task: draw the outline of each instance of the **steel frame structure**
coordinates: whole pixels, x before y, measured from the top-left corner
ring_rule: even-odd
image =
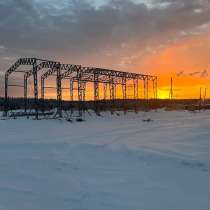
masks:
[[[83,67],[79,66],[76,71],[77,76],[72,76],[72,75],[75,71],[72,71],[72,69],[67,70],[66,72],[61,75],[61,80],[65,79],[69,79],[74,81],[72,82],[90,82],[94,84],[94,99],[95,101],[99,100],[99,83],[101,83],[105,85],[104,90],[105,88],[104,94],[107,90],[107,84],[109,84],[110,94],[110,99],[114,100],[116,97],[116,88],[117,84],[122,86],[123,99],[126,99],[126,91],[127,81],[132,80],[133,80],[134,88],[134,99],[138,99],[139,97],[139,81],[143,81],[144,83],[144,98],[148,100],[148,89],[149,81],[152,81],[153,84],[154,98],[157,98],[157,77],[155,76],[139,74],[134,73],[117,71],[113,70],[97,68],[87,67]],[[106,94],[105,94],[104,98],[107,98]]]
[[[20,58],[6,71],[5,76],[5,95],[4,114],[7,116],[9,106],[8,95],[8,87],[12,86],[15,87],[23,87],[24,89],[25,110],[26,111],[27,109],[27,96],[28,78],[32,76],[33,76],[33,88],[34,100],[35,116],[37,120],[38,118],[38,108],[39,110],[38,103],[39,96],[38,93],[38,71],[39,71],[44,68],[54,68],[54,65],[55,67],[57,63],[58,62],[41,59],[35,58]],[[9,82],[9,76],[12,76],[10,75],[18,72],[19,73],[24,73],[24,84],[23,86],[15,85],[10,85]],[[20,68],[22,66],[30,66],[33,68],[30,70],[18,70],[19,66]]]
[[[56,76],[59,76],[60,70],[60,63],[58,62],[53,61],[49,61],[45,60],[46,61],[43,61],[37,65],[35,66],[36,70],[36,75],[38,74],[38,72],[44,69],[49,69],[57,72],[58,75]],[[28,107],[27,105],[28,91],[28,80],[33,74],[33,70],[29,70],[31,71],[27,71],[24,75],[24,93],[25,109],[25,113]],[[38,76],[36,76],[36,80],[35,78],[34,81],[34,92],[36,92],[35,97],[35,101],[38,101],[39,97],[38,90],[39,90],[38,83]],[[59,93],[57,93],[58,95],[59,97]]]
[[[86,83],[92,83],[94,87],[94,101],[96,102],[100,99],[99,90],[99,84],[103,84],[104,92],[104,99],[107,100],[107,90],[109,89],[110,100],[113,101],[116,99],[116,89],[119,84],[122,89],[122,97],[124,100],[127,99],[127,85],[129,81],[133,82],[134,99],[139,99],[139,82],[143,80],[144,90],[144,100],[149,98],[148,92],[149,82],[152,82],[153,86],[153,91],[155,100],[157,97],[157,78],[156,76],[126,72],[94,67],[84,67],[80,65],[68,64],[63,64],[59,62],[40,59],[34,58],[20,58],[15,64],[11,66],[9,70],[5,74],[5,106],[4,110],[6,116],[9,108],[8,99],[8,86],[16,86],[8,84],[9,77],[12,73],[19,72],[24,72],[24,85],[20,87],[24,87],[25,111],[27,110],[27,103],[28,93],[27,95],[28,79],[33,75],[33,85],[34,105],[36,113],[36,119],[38,119],[38,104],[39,96],[38,92],[39,88],[38,79],[38,72],[44,69],[49,69],[45,73],[41,75],[41,99],[45,99],[45,89],[49,88],[56,89],[58,106],[59,116],[63,115],[62,114],[62,90],[67,88],[62,88],[62,80],[69,80],[69,85],[70,97],[73,102],[74,90],[77,91],[79,104],[79,109],[81,109],[81,104],[85,101],[86,89]],[[45,80],[52,76],[56,76],[56,87],[45,87]],[[28,71],[18,71],[18,68],[22,65],[32,66],[32,69]],[[75,83],[77,83],[77,88],[75,90],[74,86]]]

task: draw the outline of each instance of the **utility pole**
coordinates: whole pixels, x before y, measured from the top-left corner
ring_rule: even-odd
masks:
[[[206,98],[207,92],[207,88],[205,88],[204,97],[204,106],[206,103]]]
[[[173,78],[171,76],[171,85],[170,90],[169,97],[172,101],[173,97]]]
[[[202,101],[202,87],[200,87],[200,94],[199,105],[199,109],[201,109]]]

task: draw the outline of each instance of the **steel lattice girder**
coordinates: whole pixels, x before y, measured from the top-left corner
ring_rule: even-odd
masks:
[[[69,64],[60,64],[60,69],[61,71],[66,70],[66,71],[70,71],[77,65]],[[57,69],[56,68],[52,68],[50,69],[40,77],[42,77],[42,79],[47,79],[47,78],[55,73],[56,73]]]
[[[103,78],[105,77],[101,78],[99,77],[98,81],[97,79],[98,83],[108,84],[112,83],[117,85],[121,85],[122,83],[122,81],[118,80],[113,78],[113,80],[110,80],[110,78]],[[80,80],[83,82],[91,82],[91,83],[95,82],[94,76],[92,75],[88,75],[90,76],[82,77]],[[68,77],[68,79],[71,79],[76,82],[80,79],[76,76],[74,77]]]
[[[156,78],[156,76],[140,74],[128,72],[119,71],[106,69],[96,68],[87,67],[85,68],[84,68],[83,72],[85,73],[96,74],[96,73],[100,75],[112,76],[117,77],[124,77],[128,79],[138,79],[142,80],[146,79],[151,80],[155,80]]]
[[[77,68],[70,69],[68,70],[63,74],[61,76],[62,79],[69,77],[73,73],[71,72],[77,71],[81,71],[82,75],[87,74],[96,74],[106,76],[121,77],[119,78],[125,77],[127,79],[133,79],[146,80],[144,79],[150,80],[152,81],[157,79],[157,77],[156,76],[140,74],[128,72],[124,72],[120,71],[105,69],[92,67],[88,67],[74,66]]]
[[[51,61],[44,61],[42,62],[36,66],[36,70],[37,72],[45,68],[54,69],[56,70],[58,65],[60,65],[60,64],[59,62]],[[26,72],[26,78],[28,78],[33,75],[33,70],[29,70],[31,71]]]
[[[80,65],[66,64],[61,64],[61,68],[62,72],[63,70],[67,70],[65,72],[61,74],[61,79],[65,79],[69,77],[71,77],[69,76],[73,73],[78,73],[80,72],[81,74],[81,67]]]
[[[14,65],[11,66],[7,71],[5,75],[8,75],[14,72],[15,72],[16,69],[21,65],[31,65],[35,64],[37,59],[35,58],[21,58],[17,60]]]
[[[7,70],[5,75],[8,75],[14,72],[15,72],[15,71],[19,66],[24,65],[32,65],[42,62],[49,62],[48,60],[33,58],[22,58],[18,59],[15,63],[16,64],[14,64]]]
[[[155,76],[140,74],[135,73],[118,71],[114,70],[100,68],[90,67],[81,67],[80,65],[68,64],[60,64],[60,66],[61,70],[65,70],[67,71],[62,74],[61,75],[61,79],[67,78],[68,77],[74,72],[81,71],[82,74],[95,74],[107,76],[121,77],[125,77],[127,79],[131,79],[150,80],[154,81],[158,78]],[[46,60],[42,59],[32,58],[21,58],[6,72],[5,76],[6,76],[10,74],[16,70],[20,65],[33,65],[39,62],[42,62],[37,65],[37,71],[38,71],[43,68],[50,68],[49,72],[48,72],[43,76],[47,78],[50,75],[55,71],[52,70],[56,64],[59,64],[59,62]],[[26,72],[26,76],[29,77],[33,74],[33,70]]]
[[[96,99],[98,97],[98,93],[95,91],[97,91],[98,83],[110,84],[111,86],[120,84],[125,86],[126,81],[132,79],[136,81],[141,80],[147,83],[149,82],[147,81],[157,81],[157,77],[155,76],[125,72],[117,71],[113,70],[105,69],[90,67],[86,67],[76,66],[76,68],[72,67],[66,71],[66,72],[61,75],[61,79],[71,79],[76,82],[80,83],[81,82],[91,82],[95,84],[95,89],[94,87],[95,94],[94,94]],[[136,86],[135,87],[135,97],[138,98],[138,92],[137,94],[138,89],[138,85]],[[114,87],[111,87],[111,91],[114,99]],[[122,88],[125,89],[124,98],[126,98],[126,86]],[[148,87],[146,89],[145,87],[145,92],[148,96]],[[77,76],[72,76],[73,73],[77,72]]]

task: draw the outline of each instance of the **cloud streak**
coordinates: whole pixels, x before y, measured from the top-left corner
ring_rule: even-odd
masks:
[[[209,74],[208,70],[202,70],[204,71],[200,71],[190,72],[191,73],[182,71],[176,73],[176,76],[179,77],[183,77],[187,76],[196,77],[205,78],[209,76]]]

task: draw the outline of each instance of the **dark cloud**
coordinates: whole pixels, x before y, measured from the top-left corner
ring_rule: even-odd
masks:
[[[100,51],[116,49],[121,47],[123,43],[137,47],[145,47],[151,40],[155,40],[150,44],[160,43],[160,40],[166,40],[172,38],[182,31],[186,31],[209,21],[210,17],[209,9],[198,14],[194,11],[203,7],[205,1],[185,0],[157,0],[155,4],[159,4],[163,7],[157,7],[149,8],[144,4],[136,4],[132,1],[116,0],[109,1],[109,3],[97,9],[92,5],[80,0],[69,0],[65,8],[55,10],[53,7],[42,8],[42,4],[38,4],[32,1],[24,0],[1,0],[0,7],[0,17],[1,21],[0,26],[1,33],[0,38],[0,44],[10,49],[16,54],[22,54],[26,53],[33,54],[53,54],[68,53],[72,56],[80,56],[84,54],[97,53]],[[166,8],[162,5],[168,5]]]
[[[208,0],[156,0],[150,5],[129,0],[111,0],[99,7],[96,7],[84,0],[69,0],[61,7],[61,1],[54,2],[49,0],[49,4],[44,3],[47,1],[23,0],[0,0],[0,69],[6,69],[10,62],[21,56],[30,56],[58,58],[63,57],[71,61],[89,63],[95,65],[111,65],[116,68],[120,65],[125,68],[131,61],[139,60],[144,53],[151,53],[160,46],[179,38],[183,35],[187,36],[189,32],[202,30],[198,27],[210,22],[210,4]],[[91,57],[96,59],[91,61]],[[107,60],[111,61],[108,64]]]

